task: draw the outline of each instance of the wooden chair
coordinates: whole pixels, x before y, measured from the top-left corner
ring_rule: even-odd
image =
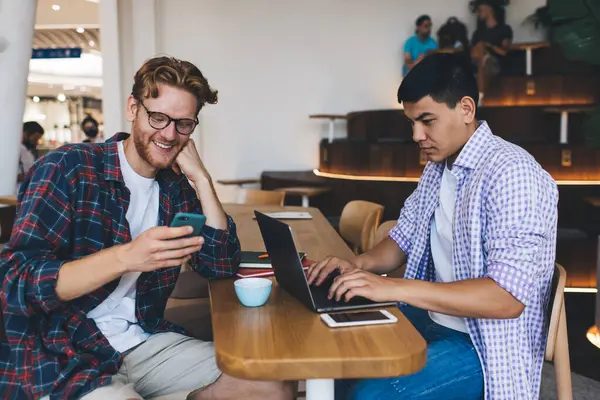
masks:
[[[369,248],[369,249],[373,247],[381,241],[387,237],[390,230],[397,225],[397,221],[395,220],[390,220],[382,223],[380,224],[375,233],[374,239]]]
[[[366,201],[357,200],[348,202],[342,211],[339,226],[339,233],[346,241],[350,243],[355,254],[359,254],[360,251],[365,251],[372,246],[375,234],[375,231],[379,224],[384,207],[382,205]]]
[[[573,397],[568,342],[565,305],[564,304],[564,291],[566,279],[566,270],[556,262],[552,283],[551,294],[547,317],[549,321],[549,328],[545,356],[545,360],[554,362],[557,387],[557,398],[560,400],[572,400]]]
[[[255,189],[239,188],[236,192],[236,198],[235,203],[241,204],[252,205],[272,205],[283,206],[285,198],[285,192],[270,191]]]

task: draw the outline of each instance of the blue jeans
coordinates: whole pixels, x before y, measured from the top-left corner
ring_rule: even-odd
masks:
[[[399,377],[356,380],[340,380],[335,383],[336,399],[371,400],[381,400],[408,399],[418,400],[441,399],[450,400],[454,399],[467,400],[483,398],[484,386],[482,368],[477,354],[468,334],[444,327],[432,321],[427,311],[404,305],[401,310],[423,337],[428,344],[427,349],[427,362],[424,368],[415,374]]]

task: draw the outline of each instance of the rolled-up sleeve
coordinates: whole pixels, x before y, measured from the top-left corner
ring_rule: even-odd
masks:
[[[0,274],[2,274],[2,290],[6,308],[8,312],[26,315],[34,311],[51,312],[64,304],[58,297],[55,290],[59,270],[66,261],[60,259],[59,255],[68,250],[71,229],[72,211],[69,199],[68,179],[59,164],[48,162],[37,165],[26,178],[23,184],[22,193],[9,243],[5,247],[0,255]]]
[[[217,229],[205,225],[203,232],[205,242],[200,252],[193,256],[191,265],[194,270],[206,278],[224,278],[229,277],[236,273],[239,267],[241,256],[240,245],[237,234],[235,223],[231,217],[227,215],[227,230]]]
[[[419,184],[415,190],[406,200],[401,210],[397,225],[389,232],[389,236],[394,240],[405,254],[408,255],[412,247],[415,228],[415,222],[417,217],[419,196],[421,184]]]
[[[515,162],[505,167],[497,176],[497,180],[491,189],[486,203],[488,219],[484,247],[487,257],[487,268],[486,277],[490,278],[507,291],[523,304],[527,306],[533,294],[537,290],[541,274],[548,268],[554,268],[543,261],[544,244],[556,227],[558,194],[555,185],[548,185],[548,180],[541,179],[540,172],[525,162]]]

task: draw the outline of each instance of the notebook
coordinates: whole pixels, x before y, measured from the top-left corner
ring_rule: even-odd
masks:
[[[268,254],[262,250],[261,252],[255,251],[241,251],[241,257],[240,268],[250,268],[259,269],[272,268],[270,259],[268,257],[259,257]],[[300,259],[303,260],[305,256],[305,253],[299,252]]]
[[[235,275],[240,278],[261,277],[273,276],[275,271],[271,268],[241,268],[241,267]],[[302,260],[303,268],[306,271],[313,262],[307,258],[305,256]]]

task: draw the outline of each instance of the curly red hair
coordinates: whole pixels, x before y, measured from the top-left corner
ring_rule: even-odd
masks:
[[[206,103],[211,104],[217,103],[217,91],[212,89],[206,79],[198,68],[190,62],[181,60],[173,57],[162,56],[152,58],[146,61],[136,73],[134,79],[132,90],[133,97],[139,100],[158,97],[158,85],[163,84],[183,89],[191,93],[197,99],[197,112],[199,112]]]

